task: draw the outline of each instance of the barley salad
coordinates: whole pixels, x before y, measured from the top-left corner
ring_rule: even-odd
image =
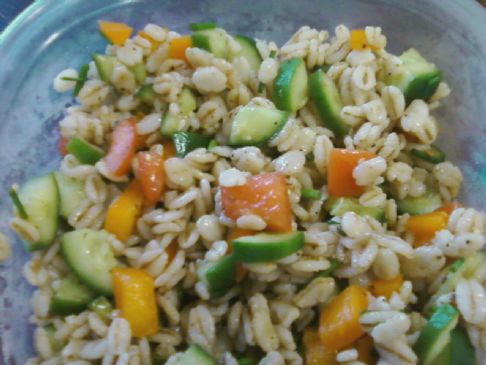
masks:
[[[303,26],[280,48],[274,42],[230,34],[211,22],[191,24],[187,36],[150,23],[137,32],[125,24],[101,20],[98,27],[108,43],[105,54],[95,54],[81,68],[62,70],[53,82],[58,92],[72,91],[77,104],[68,108],[59,125],[60,170],[27,181],[10,191],[15,213],[10,223],[33,256],[24,267],[24,276],[36,289],[32,297],[35,356],[27,364],[205,365],[364,364],[397,365],[480,364],[486,345],[486,292],[485,215],[456,201],[463,175],[435,144],[439,126],[431,113],[450,92],[438,68],[412,48],[397,56],[386,51],[386,37],[378,26],[351,30],[340,24],[332,33]],[[1,234],[0,252],[6,257],[10,248]]]

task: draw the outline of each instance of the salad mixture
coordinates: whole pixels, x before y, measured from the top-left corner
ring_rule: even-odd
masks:
[[[61,92],[72,90],[78,104],[69,107],[59,125],[60,170],[32,178],[10,191],[15,215],[10,223],[33,256],[23,269],[29,283],[37,287],[32,298],[35,347],[38,355],[27,364],[178,365],[388,364],[392,365],[479,364],[486,345],[486,290],[485,215],[456,201],[462,175],[435,143],[439,125],[430,113],[450,91],[438,68],[412,47],[398,56],[385,51],[386,39],[378,26],[351,30],[340,24],[332,34],[303,25],[281,48],[273,42],[228,33],[211,22],[191,24],[187,36],[150,23],[136,32],[126,24],[100,20],[98,29],[108,42],[104,53],[94,53],[78,70],[66,69],[54,79],[54,88]]]

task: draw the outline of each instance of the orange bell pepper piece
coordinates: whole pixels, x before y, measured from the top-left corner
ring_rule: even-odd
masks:
[[[105,158],[105,162],[108,169],[114,174],[118,176],[122,176],[128,172],[131,166],[131,162],[136,150],[137,144],[136,121],[135,117],[132,117],[119,123],[115,127],[112,136],[111,144],[108,152]]]
[[[137,155],[137,167],[136,174],[137,178],[140,183],[145,199],[148,205],[154,205],[159,201],[165,190],[165,179],[164,160],[161,154],[154,152],[139,152]]]
[[[349,44],[351,49],[357,51],[358,51],[366,49],[377,50],[378,48],[374,46],[369,44],[366,37],[365,30],[361,29],[356,29],[358,30],[352,30],[350,33]]]
[[[403,282],[403,276],[404,275],[400,274],[395,277],[391,279],[376,279],[371,282],[369,290],[376,297],[383,296],[388,299],[389,299],[394,292],[398,292],[402,286]]]
[[[100,33],[111,43],[118,46],[123,45],[130,36],[133,30],[131,27],[123,23],[113,22],[100,20],[98,21],[99,29]]]
[[[292,220],[286,180],[284,176],[278,173],[266,173],[255,176],[249,177],[244,185],[228,187],[221,187],[221,198],[224,214],[228,217],[235,220],[241,216],[247,214],[254,214],[259,216],[266,222],[268,231],[279,232],[290,232]]]
[[[145,337],[155,334],[158,330],[159,324],[157,307],[155,295],[154,280],[150,275],[141,269],[129,268],[115,268],[111,271],[114,290],[114,294],[116,307],[120,312],[121,317],[126,319],[130,324],[133,337]]]
[[[420,215],[411,216],[407,222],[406,227],[409,232],[411,232],[414,238],[414,247],[418,247],[428,243],[434,238],[436,232],[446,228],[448,220],[448,214],[443,211],[437,211],[433,212]]]
[[[366,151],[357,151],[335,148],[331,150],[329,158],[327,176],[328,192],[330,196],[347,197],[355,197],[361,195],[364,191],[364,187],[357,185],[353,176],[353,170],[361,160],[367,160],[376,157],[374,154]]]
[[[443,207],[436,209],[436,212],[444,212],[448,214],[449,216],[455,209],[459,208],[462,208],[463,206],[462,204],[456,201],[454,201],[444,205]]]
[[[255,234],[255,231],[244,229],[236,228],[232,228],[234,229],[230,229],[227,239],[228,247],[228,253],[231,253],[233,249],[232,245],[232,241],[238,238],[243,236],[247,236]],[[236,262],[235,267],[235,279],[238,284],[245,278],[248,271],[241,262]]]
[[[303,341],[305,357],[305,365],[337,365],[338,363],[336,360],[336,351],[328,352],[320,340],[318,333],[316,329],[308,328],[304,330],[303,337]]]
[[[58,151],[61,156],[64,156],[68,154],[67,147],[67,143],[68,145],[69,141],[67,138],[60,136],[58,141],[57,146]]]
[[[364,334],[359,322],[361,312],[367,309],[368,303],[367,290],[355,285],[351,285],[330,301],[331,302],[321,310],[319,325],[319,337],[326,350],[331,351],[338,351],[349,346],[356,340]]]
[[[373,339],[368,335],[366,335],[357,340],[355,347],[358,352],[358,360],[368,365],[375,365],[378,359],[374,350],[374,344]]]
[[[171,59],[177,59],[184,60],[186,63],[187,61],[185,53],[186,49],[191,47],[192,45],[192,40],[191,36],[187,35],[189,36],[184,36],[172,39],[169,44],[168,53],[168,58]]]
[[[168,159],[176,156],[176,151],[173,142],[170,140],[166,140],[162,143],[163,149],[163,154],[164,160],[167,160]]]
[[[108,208],[105,220],[104,229],[109,232],[115,235],[119,240],[124,241],[131,235],[134,230],[136,222],[141,213],[143,202],[143,194],[139,182],[136,180],[132,180],[122,193],[112,202]]]

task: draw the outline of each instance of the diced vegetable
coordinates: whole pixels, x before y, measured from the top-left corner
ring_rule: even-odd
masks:
[[[368,305],[367,291],[364,289],[355,285],[350,285],[343,291],[333,298],[330,303],[323,308],[320,315],[319,328],[319,336],[322,343],[328,351],[338,351],[350,345],[356,340],[364,334],[359,322],[359,318],[362,311],[366,310]]]
[[[375,365],[377,362],[377,356],[374,347],[373,338],[368,335],[364,335],[356,341],[355,347],[358,352],[358,360],[367,365]]]
[[[330,152],[327,175],[328,192],[330,196],[337,197],[353,197],[361,195],[364,191],[364,187],[357,185],[353,175],[353,170],[361,160],[367,160],[376,157],[374,154],[366,151],[357,151],[333,148]]]
[[[339,92],[334,82],[322,69],[317,69],[309,78],[309,88],[310,98],[316,109],[322,123],[334,133],[337,137],[341,137],[347,134],[349,127],[340,116],[340,113],[343,106]]]
[[[335,259],[331,259],[329,268],[326,269],[317,273],[316,276],[323,277],[327,277],[331,276],[334,271],[339,267],[341,263],[339,260]]]
[[[317,330],[312,328],[305,328],[303,336],[303,340],[305,359],[305,365],[338,365],[338,362],[336,360],[336,351],[327,351],[326,349],[320,340]]]
[[[89,64],[85,64],[80,67],[80,70],[78,74],[78,78],[79,80],[77,81],[73,90],[73,96],[77,96],[84,85],[87,79],[87,77],[89,69]]]
[[[106,317],[107,316],[113,311],[113,307],[109,300],[105,297],[101,296],[96,298],[88,304],[89,309],[97,314],[102,317]]]
[[[152,50],[156,49],[161,43],[161,42],[156,40],[153,38],[143,30],[142,30],[137,33],[140,37],[141,37],[147,40],[151,43],[151,46]]]
[[[194,31],[212,29],[216,28],[216,23],[211,21],[207,21],[209,22],[202,22],[192,23],[189,25],[189,29],[192,31]]]
[[[365,30],[361,29],[355,29],[357,30],[352,30],[350,33],[349,43],[351,50],[360,51],[364,50],[365,49],[370,49],[374,51],[378,49],[374,46],[369,44],[366,37]]]
[[[212,139],[211,139],[208,145],[207,149],[210,150],[215,147],[219,146],[218,142],[216,141],[218,140]]]
[[[442,199],[439,193],[434,190],[430,189],[422,195],[418,197],[414,197],[408,196],[401,200],[396,200],[398,213],[402,214],[407,213],[413,215],[419,215],[429,213],[434,211],[439,208],[443,205]]]
[[[122,23],[100,20],[98,21],[99,29],[100,33],[111,43],[118,46],[123,45],[130,36],[133,30],[134,29],[127,25]]]
[[[172,365],[217,365],[217,362],[199,346],[195,344],[193,344],[185,351],[181,357],[177,359],[177,361]]]
[[[462,327],[458,326],[451,332],[451,358],[450,365],[476,365],[476,354],[475,350],[467,333]]]
[[[235,283],[236,273],[235,265],[236,263],[235,256],[232,254],[213,261],[204,261],[198,269],[198,275],[200,279],[207,287],[212,297],[217,298],[222,296],[233,287]]]
[[[179,113],[174,115],[167,110],[162,121],[160,131],[163,136],[170,137],[176,132],[182,131],[189,122],[188,118],[192,112],[196,110],[197,106],[197,102],[196,97],[192,91],[188,88],[183,88],[183,89],[177,100],[177,104],[179,108]]]
[[[254,72],[258,72],[262,59],[260,54],[256,46],[256,43],[254,39],[247,37],[243,35],[235,35],[234,40],[239,44],[241,48],[239,52],[235,55],[230,58],[231,60],[239,56],[243,56],[248,62],[250,66]]]
[[[393,73],[387,77],[386,82],[389,85],[397,86],[404,94],[407,104],[416,99],[428,100],[436,91],[442,78],[440,70],[437,69],[436,66],[424,59],[416,50],[412,48],[404,52],[400,57],[402,64],[398,67],[398,71]]]
[[[402,274],[400,274],[395,277],[391,279],[375,279],[371,281],[369,291],[376,297],[383,296],[388,299],[391,297],[394,292],[399,292],[404,280]]]
[[[66,315],[79,313],[85,309],[96,294],[87,287],[82,284],[72,276],[68,276],[58,282],[54,288],[54,292],[50,302],[49,313],[56,315]]]
[[[288,119],[288,113],[280,110],[248,105],[241,108],[234,117],[231,126],[231,131],[228,145],[237,146],[256,145],[263,144],[277,134],[280,129],[284,126]]]
[[[312,189],[304,188],[301,191],[301,198],[303,199],[318,200],[321,198],[321,194],[320,190],[316,189]]]
[[[117,60],[115,56],[102,55],[98,54],[92,54],[92,58],[95,64],[96,68],[101,80],[105,82],[110,82],[110,78],[114,68],[117,62]]]
[[[247,356],[243,356],[245,357],[241,357],[237,358],[237,365],[253,365],[257,364],[257,360],[253,357]]]
[[[273,101],[278,109],[294,112],[301,108],[306,104],[308,97],[308,76],[305,64],[302,59],[291,59],[281,63],[280,65],[278,74],[274,81],[273,88]]]
[[[425,365],[438,364],[436,360],[443,350],[448,344],[451,338],[451,332],[455,327],[459,318],[459,313],[457,309],[447,303],[439,306],[422,330],[419,337],[414,346],[414,349],[419,359],[418,365]]]
[[[433,212],[420,215],[411,216],[406,223],[406,227],[409,232],[413,234],[414,240],[414,246],[417,247],[429,243],[434,237],[437,232],[447,227],[448,218],[448,214],[444,212],[439,212],[435,211]]]
[[[193,48],[194,47],[200,48],[212,53],[216,57],[221,58],[225,58],[227,54],[226,34],[224,30],[219,28],[214,28],[212,29],[207,29],[194,31],[191,36]]]
[[[167,160],[168,159],[176,156],[176,151],[173,142],[170,140],[166,140],[162,142],[163,150],[163,156],[164,160]]]
[[[193,150],[200,148],[207,148],[207,147],[211,139],[198,133],[190,132],[175,132],[172,137],[174,144],[176,152],[176,157],[183,157]]]
[[[108,208],[105,221],[104,228],[107,232],[114,234],[119,240],[124,241],[133,233],[135,227],[136,221],[140,215],[143,203],[143,193],[140,184],[137,180],[132,180],[122,193],[112,202]]]
[[[57,184],[59,192],[60,200],[60,214],[63,218],[67,219],[71,214],[81,203],[87,199],[85,191],[84,181],[70,177],[58,171],[59,172],[55,172],[55,177]]]
[[[235,257],[237,260],[245,263],[250,263],[269,262],[278,260],[288,256],[299,250],[302,246],[304,241],[304,236],[303,232],[296,231],[294,232],[275,234],[263,233],[240,237],[232,241],[232,244]]]
[[[26,247],[28,251],[32,251],[45,248],[51,245],[56,236],[58,224],[58,219],[60,202],[58,188],[53,173],[43,176],[30,179],[22,186],[18,193],[18,197],[19,201],[23,206],[28,222],[32,224],[39,231],[39,239],[35,242],[26,242]]]
[[[383,208],[377,207],[368,207],[360,205],[356,198],[349,198],[345,197],[341,198],[334,198],[332,197],[327,199],[323,207],[330,212],[328,213],[333,216],[341,216],[347,212],[353,212],[361,216],[368,216],[373,218],[380,222],[385,222],[385,213]]]
[[[146,337],[155,334],[158,330],[159,326],[157,305],[155,295],[154,279],[147,273],[141,269],[129,268],[116,268],[111,271],[113,283],[116,307],[120,312],[121,317],[125,318],[130,324],[132,335],[136,337]]]
[[[154,152],[139,152],[137,155],[137,164],[136,175],[141,187],[143,194],[148,205],[156,204],[160,199],[164,192],[165,188],[165,181],[164,158],[161,154]]]
[[[110,296],[112,293],[112,285],[110,272],[117,264],[109,240],[108,234],[103,231],[98,231],[90,229],[80,229],[65,233],[60,237],[61,247],[61,252],[67,264],[80,281],[93,290],[102,295],[106,295]]]
[[[463,206],[462,204],[456,201],[454,201],[449,203],[448,203],[437,209],[434,211],[441,211],[447,213],[449,216],[455,209],[459,208],[462,208]]]
[[[56,332],[56,328],[53,324],[49,324],[44,327],[44,328],[46,332],[48,341],[52,349],[56,352],[60,352],[66,344],[64,339],[61,339],[55,336]]]
[[[140,62],[135,65],[131,67],[130,66],[130,71],[134,74],[135,78],[135,79],[139,84],[143,84],[147,76],[147,71],[144,63],[142,62]]]
[[[411,149],[410,154],[415,157],[427,162],[434,164],[437,164],[441,162],[445,161],[445,153],[436,146],[432,145],[431,144],[428,148],[421,150],[423,149],[414,149],[416,148]]]
[[[153,103],[157,97],[157,95],[153,89],[153,85],[151,84],[146,84],[142,86],[141,86],[135,94],[134,97],[140,100],[144,103],[149,104]]]
[[[186,49],[192,47],[192,41],[191,36],[184,36],[176,38],[175,38],[170,41],[168,51],[168,58],[173,59],[179,59],[187,62],[187,60],[185,54]]]
[[[16,190],[12,187],[9,191],[9,195],[16,210],[19,216],[24,219],[28,219],[28,216],[22,203],[19,198]]]
[[[70,139],[66,147],[68,152],[73,155],[83,164],[89,164],[93,165],[103,157],[104,151],[100,148],[88,142],[82,137],[75,136]]]
[[[57,144],[57,148],[59,155],[64,156],[68,154],[67,148],[67,144],[69,141],[68,139],[60,135]]]
[[[127,173],[131,166],[131,162],[136,150],[137,137],[136,128],[136,119],[132,117],[130,118],[118,123],[115,127],[113,132],[111,144],[108,152],[105,158],[106,166],[114,175],[121,176]]]
[[[256,214],[266,222],[268,231],[279,232],[287,232],[291,231],[292,218],[286,180],[284,176],[278,173],[265,173],[258,175],[249,177],[244,185],[228,187],[220,187],[221,194],[221,198],[224,214],[228,217],[235,220],[241,216],[247,214]]]
[[[229,232],[227,239],[228,246],[228,251],[230,254],[233,250],[232,241],[240,237],[246,236],[250,236],[257,233],[255,231],[244,229],[236,228],[232,228]],[[245,278],[248,271],[241,262],[236,262],[235,267],[235,280],[238,284]]]

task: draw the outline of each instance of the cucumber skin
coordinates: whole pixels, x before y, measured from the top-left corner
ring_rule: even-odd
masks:
[[[217,365],[217,362],[198,345],[192,344],[184,353],[182,357],[177,361],[177,365]]]
[[[203,264],[198,273],[208,288],[210,293],[213,298],[218,298],[224,295],[232,288],[235,283],[235,279],[236,271],[235,267],[236,261],[235,257],[233,254],[225,256],[214,262],[208,262]]]
[[[51,300],[49,311],[49,313],[56,315],[62,315],[77,314],[86,309],[91,300],[96,296],[91,290],[79,283],[76,283],[74,279],[67,277],[69,278],[64,279],[65,285],[68,285],[74,287],[74,290],[77,290],[80,297],[84,296],[84,298],[63,298],[62,293],[60,293],[54,288],[54,294]]]
[[[221,42],[223,41],[226,42],[226,39],[215,39],[224,36],[223,30],[219,28],[212,28],[214,29],[199,30],[192,33],[191,38],[192,42],[192,46],[206,50],[211,53],[215,56],[219,58],[225,58],[227,52],[226,45],[222,48],[217,44],[212,43],[212,41]],[[216,45],[216,47],[212,46]]]
[[[153,85],[151,84],[146,84],[142,86],[141,86],[135,94],[134,97],[140,100],[144,103],[150,104],[154,102],[157,96],[153,89]]]
[[[438,69],[435,73],[428,74],[417,77],[412,81],[408,85],[408,86],[404,91],[405,100],[407,105],[416,99],[428,100],[434,94],[438,87],[442,78],[441,72]]]
[[[172,136],[176,152],[176,156],[181,158],[193,150],[200,148],[207,148],[208,144],[209,144],[210,140],[209,138],[199,134],[190,132],[176,132]]]
[[[257,73],[260,65],[263,60],[256,46],[255,40],[246,36],[242,35],[235,35],[234,38],[241,46],[243,52],[241,52],[235,56],[242,56],[246,58],[250,65],[252,69]],[[251,55],[247,54],[251,51]]]
[[[451,360],[450,364],[455,365],[476,365],[476,355],[475,350],[471,343],[470,339],[467,333],[463,328],[458,326],[452,331],[451,336]]]
[[[82,137],[72,137],[66,147],[69,153],[73,154],[81,163],[93,165],[97,162],[103,157],[104,153],[101,149],[95,146],[88,142]]]
[[[423,195],[418,197],[408,197],[401,200],[397,200],[397,209],[400,214],[408,213],[412,215],[417,215],[429,213],[434,211],[439,208],[443,206],[442,200],[439,194],[434,192],[427,192]]]
[[[293,78],[296,72],[298,67],[304,64],[304,70],[305,66],[303,59],[291,59],[286,61],[285,61],[280,65],[277,77],[275,78],[273,86],[273,96],[272,94],[273,101],[277,109],[284,110],[292,112],[298,110],[301,106],[296,109],[292,105],[292,90]]]
[[[84,185],[82,181],[69,177],[65,175],[61,172],[57,171],[55,174],[55,178],[57,183],[60,200],[60,204],[59,213],[61,217],[67,219],[72,212],[77,206],[80,202],[87,198],[84,189]]]

